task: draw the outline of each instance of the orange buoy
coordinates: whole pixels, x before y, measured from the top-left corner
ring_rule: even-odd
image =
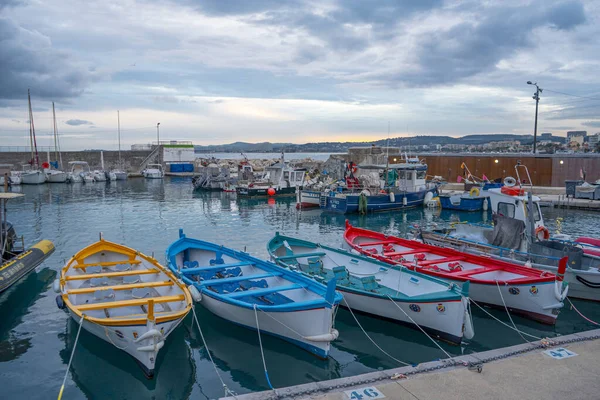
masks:
[[[48,162],[44,162],[43,164],[42,162],[42,168],[46,169],[50,168],[50,164]]]
[[[267,192],[269,196],[274,196],[276,194],[276,190],[273,188],[269,188]]]

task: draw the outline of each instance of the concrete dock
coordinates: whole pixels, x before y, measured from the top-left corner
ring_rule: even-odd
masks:
[[[344,378],[236,396],[237,400],[296,399],[341,400],[353,399],[362,400],[381,398],[405,400],[520,399],[562,400],[566,399],[595,400],[600,398],[600,383],[597,372],[600,368],[600,329],[553,338],[552,342],[540,341],[457,357],[448,360],[436,361],[421,364],[416,367],[405,367]]]

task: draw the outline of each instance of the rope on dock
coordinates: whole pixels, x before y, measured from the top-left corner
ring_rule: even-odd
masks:
[[[270,389],[275,390],[272,385],[270,381],[268,373],[264,354],[261,337],[260,333],[260,329],[258,319],[257,308],[256,304],[253,305],[255,316],[256,324],[259,342],[264,370],[265,374],[266,380],[270,388]]]
[[[498,281],[496,279],[496,284],[502,301],[505,309],[510,321],[514,328],[514,330],[518,332],[522,339],[528,343],[530,343],[530,341],[525,338],[518,329],[515,324],[506,305],[505,301],[500,288]]]
[[[83,313],[82,316],[79,322],[79,326],[76,337],[70,357],[67,368],[58,396],[57,400],[61,400],[65,386],[66,382],[73,358],[78,341],[81,330],[85,316]]]
[[[572,309],[576,311],[576,313],[580,315],[582,318],[591,323],[595,325],[600,326],[600,324],[594,321],[593,321],[585,316],[576,308],[568,297],[566,298],[570,304]]]
[[[438,348],[451,360],[452,356],[442,348],[436,340],[434,339],[413,319],[388,295],[386,295],[395,306],[403,312],[406,317],[410,319],[410,321],[418,327]]]
[[[513,330],[517,330],[518,331],[522,334],[538,340],[539,340],[543,339],[534,335],[529,334],[529,333],[518,330],[494,316],[477,303],[471,298],[469,298],[469,301],[474,304],[485,313],[490,317],[499,322],[503,325]]]
[[[220,381],[224,390],[226,396],[230,395],[236,399],[237,399],[236,394],[227,387],[221,376],[213,359],[207,344],[196,315],[194,306],[192,306],[193,318],[200,333],[201,339],[202,337],[203,344],[207,352],[209,358],[212,364],[216,374]]]
[[[347,302],[345,297],[344,296],[343,300],[346,306],[350,312],[359,327],[368,339],[383,353],[398,363],[407,366],[411,366],[411,364],[399,360],[392,356],[381,348],[368,334],[364,329],[358,320],[349,306]]]

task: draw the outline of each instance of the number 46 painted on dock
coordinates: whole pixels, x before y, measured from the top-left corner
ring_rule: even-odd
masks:
[[[377,388],[373,387],[367,387],[358,389],[344,392],[349,399],[354,400],[361,400],[380,399],[385,397]]]
[[[572,357],[579,355],[566,349],[561,347],[562,348],[556,348],[547,350],[543,352],[551,357],[556,359],[560,359]]]

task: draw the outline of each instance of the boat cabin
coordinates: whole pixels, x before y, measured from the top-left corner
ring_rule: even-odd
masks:
[[[499,215],[523,221],[526,225],[528,222],[528,198],[527,193],[520,189],[516,191],[505,190],[502,188],[488,189],[492,210],[492,212]],[[535,229],[544,226],[544,223],[539,204],[540,198],[537,196],[532,196],[534,215]]]
[[[76,174],[84,172],[90,172],[90,168],[88,163],[84,161],[72,161],[67,164],[71,167],[70,169],[72,174]]]

